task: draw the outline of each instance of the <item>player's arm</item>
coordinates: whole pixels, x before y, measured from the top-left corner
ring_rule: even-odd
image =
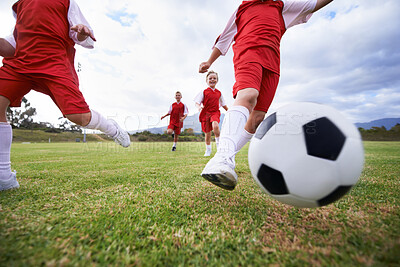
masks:
[[[181,116],[180,122],[183,122],[186,118],[188,116],[186,113],[182,118]]]
[[[8,57],[13,57],[15,53],[15,49],[13,45],[5,39],[4,38],[0,38],[0,56],[3,57],[7,58]]]
[[[68,12],[68,20],[70,27],[70,31],[69,35],[72,40],[76,43],[86,48],[90,49],[94,48],[94,41],[96,41],[93,31],[85,17],[83,15],[80,9],[75,0],[70,0],[70,4]]]
[[[209,59],[207,61],[200,64],[199,71],[201,73],[205,73],[210,67],[214,61],[218,59],[221,55],[225,55],[228,51],[230,46],[234,40],[234,37],[237,32],[236,17],[237,11],[239,10],[236,10],[229,20],[224,30],[220,36],[217,39],[213,47],[213,49]]]
[[[180,121],[183,122],[186,118],[188,115],[188,109],[186,105],[184,103],[184,115],[185,116],[181,117]]]
[[[77,33],[76,37],[79,42],[83,42],[84,41],[89,37],[95,41],[96,41],[95,37],[94,37],[93,33],[88,26],[82,24],[78,24],[71,27],[71,30],[76,32]]]
[[[199,69],[199,73],[203,73],[207,72],[207,71],[210,67],[222,54],[220,50],[218,48],[214,47],[211,54],[209,58],[206,62],[201,63]]]
[[[334,0],[317,0],[316,6],[315,7],[313,11],[314,12],[315,12],[327,5],[333,1]]]
[[[203,108],[202,108],[201,104],[197,103],[195,103],[195,105],[199,112],[201,112]]]
[[[222,94],[221,95],[221,96],[219,100],[220,107],[222,107],[227,111],[228,111],[228,107]]]
[[[166,114],[165,115],[161,117],[161,120],[168,116],[170,116],[170,114],[168,113]]]

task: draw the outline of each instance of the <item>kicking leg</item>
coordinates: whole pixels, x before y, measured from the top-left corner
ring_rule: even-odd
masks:
[[[249,117],[250,112],[253,110],[257,102],[258,90],[252,88],[249,88],[238,91],[236,99],[232,108],[230,108],[225,116],[221,131],[219,147],[216,154],[207,164],[202,173],[203,177],[218,186],[228,190],[233,190],[237,183],[237,175],[235,171],[235,164],[234,155],[238,152],[240,139],[244,132],[244,129]]]
[[[115,140],[115,142],[119,144],[124,147],[129,147],[130,143],[130,138],[128,133],[124,130],[112,119],[108,119],[108,120],[99,113],[93,110],[89,113],[79,114],[70,114],[65,116],[71,121],[88,129],[99,130],[106,134]]]

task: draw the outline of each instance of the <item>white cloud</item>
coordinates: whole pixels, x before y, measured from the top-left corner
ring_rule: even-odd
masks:
[[[94,51],[77,47],[76,61],[82,64],[81,88],[90,106],[107,116],[114,116],[128,127],[138,124],[136,118],[148,115],[153,118],[146,124],[154,124],[157,116],[165,114],[174,99],[174,92],[179,89],[183,94],[183,102],[188,104],[191,115],[196,111],[192,100],[197,93],[206,87],[205,76],[197,73],[199,63],[207,59],[216,38],[222,31],[229,18],[241,1],[195,1],[173,0],[169,1],[151,0],[144,1],[132,0],[77,0],[78,4],[93,28],[97,39]],[[282,40],[282,69],[280,85],[272,109],[292,101],[313,101],[335,106],[355,122],[369,121],[380,117],[400,117],[400,107],[394,101],[399,99],[400,83],[399,73],[400,69],[400,33],[397,28],[400,23],[400,3],[396,0],[380,2],[369,0],[335,1],[314,15],[307,24],[296,26],[288,30]],[[219,88],[223,93],[230,107],[233,102],[231,91],[234,80],[231,49],[226,57],[222,57],[211,67],[220,74]],[[61,114],[48,97],[35,92],[28,95],[28,99],[38,111],[38,120],[55,122]],[[14,24],[11,10],[12,0],[1,0],[0,5],[0,37],[9,34]]]

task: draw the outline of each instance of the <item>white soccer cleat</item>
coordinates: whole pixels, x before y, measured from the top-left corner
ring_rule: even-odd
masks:
[[[220,187],[227,190],[232,190],[236,187],[238,177],[235,171],[235,167],[234,156],[231,157],[217,153],[206,165],[201,174],[203,178]]]
[[[128,132],[124,130],[119,126],[117,122],[112,119],[109,119],[109,121],[115,125],[117,129],[117,131],[116,135],[112,137],[115,141],[117,143],[123,147],[129,147],[131,142],[130,143],[130,138]]]
[[[17,180],[16,179],[16,174],[15,172],[11,172],[10,176],[8,180],[0,180],[0,191],[2,191],[19,188],[19,184]]]
[[[207,149],[205,152],[204,156],[207,157],[209,157],[211,155],[212,151]]]

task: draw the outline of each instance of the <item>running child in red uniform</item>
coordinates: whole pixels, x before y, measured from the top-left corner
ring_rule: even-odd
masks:
[[[236,42],[233,46],[234,57],[235,83],[233,89],[234,103],[226,115],[221,131],[220,145],[216,154],[207,164],[202,173],[203,177],[216,185],[228,190],[233,190],[237,183],[237,175],[235,171],[235,155],[252,137],[258,126],[263,120],[274,97],[279,80],[280,70],[280,44],[281,38],[287,29],[295,25],[307,22],[314,12],[329,4],[333,0],[245,0],[234,13],[223,32],[218,38],[208,61],[201,63],[199,69],[200,74],[206,72],[215,60],[220,56],[226,54],[232,42]]]
[[[220,109],[221,105],[227,112],[228,108],[222,95],[220,91],[215,88],[218,81],[218,74],[213,71],[209,71],[206,77],[206,80],[209,87],[198,94],[194,99],[196,107],[197,107],[200,113],[199,120],[201,123],[202,130],[205,134],[205,138],[206,150],[204,156],[210,156],[212,151],[211,142],[211,131],[214,132],[217,148],[219,144],[220,131],[219,127],[220,117]]]
[[[92,30],[74,0],[19,0],[12,7],[16,23],[13,34],[4,39],[0,39],[0,56],[4,57],[3,65],[0,69],[0,191],[19,187],[15,172],[11,172],[10,159],[10,151],[12,140],[12,127],[7,123],[6,112],[8,107],[19,107],[22,99],[31,89],[49,95],[65,117],[71,121],[81,126],[102,131],[124,147],[128,147],[130,143],[129,134],[114,121],[105,119],[100,113],[90,109],[79,89],[79,81],[74,67],[75,43],[87,48],[92,48],[95,40]]]
[[[167,129],[167,133],[173,135],[174,141],[173,146],[171,151],[176,151],[176,147],[181,130],[183,126],[183,122],[186,118],[188,115],[188,109],[186,105],[181,102],[182,95],[178,90],[175,94],[175,96],[176,102],[171,105],[169,110],[167,114],[161,117],[161,120],[168,116],[170,116],[170,121],[169,125]]]

